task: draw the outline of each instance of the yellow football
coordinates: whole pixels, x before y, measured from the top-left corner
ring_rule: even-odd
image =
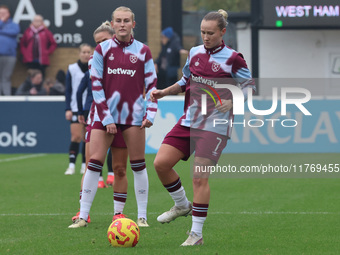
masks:
[[[139,240],[140,236],[140,231],[138,225],[132,220],[128,218],[121,218],[112,222],[108,229],[107,234],[108,239],[112,247],[132,247],[136,246]]]

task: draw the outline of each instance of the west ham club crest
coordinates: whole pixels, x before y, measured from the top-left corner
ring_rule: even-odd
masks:
[[[215,72],[219,71],[221,66],[219,66],[221,65],[215,62],[213,62],[212,65],[212,71]]]
[[[137,56],[133,55],[130,55],[129,60],[130,58],[131,63],[133,63],[133,64],[137,62],[138,59]]]

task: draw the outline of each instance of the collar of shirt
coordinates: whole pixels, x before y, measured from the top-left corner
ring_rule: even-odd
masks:
[[[133,43],[134,39],[134,38],[131,34],[131,37],[129,41],[127,42],[118,40],[115,34],[113,38],[113,39],[117,44],[118,45],[121,47],[127,47],[129,46]]]
[[[220,51],[224,48],[225,44],[223,40],[222,39],[222,43],[219,45],[213,48],[209,49],[204,46],[204,47],[206,51],[206,53],[210,55],[210,54],[214,54]]]

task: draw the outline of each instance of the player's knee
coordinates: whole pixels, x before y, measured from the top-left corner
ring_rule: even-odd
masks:
[[[82,136],[74,135],[71,137],[71,141],[74,142],[80,143],[82,140]]]
[[[162,172],[166,171],[167,167],[166,166],[166,162],[163,160],[157,157],[156,157],[154,161],[154,167],[157,172]]]
[[[118,164],[116,165],[115,166],[114,164],[113,169],[115,176],[122,178],[126,176],[126,167],[127,166]]]
[[[208,185],[208,179],[204,178],[193,178],[193,186],[199,188],[199,187],[203,187],[207,185]]]

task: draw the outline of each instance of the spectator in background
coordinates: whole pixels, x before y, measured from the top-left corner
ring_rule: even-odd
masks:
[[[28,72],[28,77],[19,87],[16,92],[16,95],[45,95],[48,93],[43,85],[43,80],[42,73],[40,70],[36,69],[29,69]]]
[[[48,78],[45,80],[43,85],[48,95],[64,95],[65,93],[65,77],[66,75],[64,71],[63,70],[59,70],[57,73],[56,78],[55,80],[51,78]]]
[[[156,67],[158,81],[157,86],[158,89],[163,89],[177,82],[178,80],[177,76],[178,70],[180,66],[180,53],[187,54],[188,52],[182,48],[181,42],[179,36],[174,32],[172,27],[168,27],[163,30],[161,34],[161,38],[162,48],[159,56],[155,62],[155,69]]]
[[[43,17],[40,15],[36,15],[33,20],[30,26],[25,31],[20,41],[20,49],[23,56],[23,63],[26,64],[29,69],[38,69],[42,71],[43,77],[45,77],[45,71],[46,67],[50,64],[49,56],[53,53],[57,46],[54,38],[52,33],[47,29],[43,22]]]
[[[17,42],[16,38],[20,31],[18,24],[14,23],[10,17],[10,12],[8,7],[4,5],[0,5],[0,94],[7,95],[11,95],[11,77],[15,66],[16,60],[16,54]]]
[[[56,80],[62,84],[64,87],[65,85],[66,79],[66,75],[65,70],[64,72],[61,68],[60,71],[59,69],[56,75]]]

